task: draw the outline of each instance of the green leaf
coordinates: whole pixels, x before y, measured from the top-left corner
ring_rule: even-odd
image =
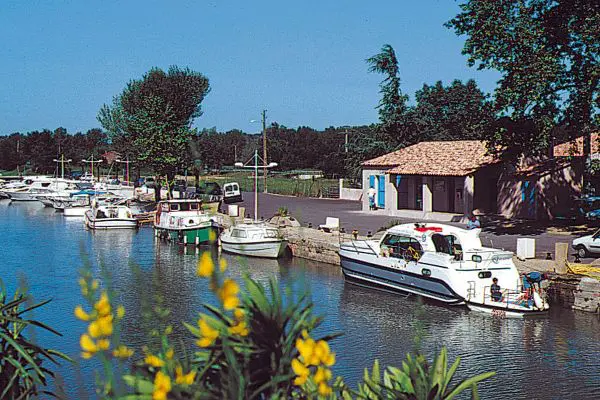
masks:
[[[143,394],[152,394],[154,389],[153,383],[145,379],[138,376],[124,375],[123,380],[127,385],[135,389],[138,393]]]
[[[40,377],[44,377],[44,375],[37,364],[23,347],[17,343],[14,339],[2,332],[0,332],[0,337],[10,344],[17,352],[23,356],[31,366],[38,374]]]
[[[469,378],[462,381],[445,397],[445,400],[450,400],[467,389],[475,385],[479,382],[489,378],[495,375],[495,372],[489,372],[483,373],[478,375],[474,377]]]

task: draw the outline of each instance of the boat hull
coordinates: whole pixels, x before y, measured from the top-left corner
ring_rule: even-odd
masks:
[[[167,228],[155,227],[155,235],[160,238],[166,239],[166,240],[181,244],[199,245],[208,244],[216,244],[216,239],[219,235],[220,231],[220,227],[214,222],[210,221],[211,222],[199,226],[180,228],[177,229],[173,228]]]
[[[401,270],[371,263],[361,260],[348,257],[340,254],[341,264],[343,273],[346,279],[358,282],[378,288],[423,296],[450,305],[461,305],[465,303],[464,298],[458,294],[444,281],[440,279],[424,276],[405,270]]]
[[[93,218],[92,214],[92,210],[88,209],[85,213],[84,217],[85,221],[85,225],[90,229],[98,230],[111,229],[136,229],[138,226],[137,220],[130,218],[107,218],[97,219]]]
[[[81,217],[85,216],[86,211],[91,209],[88,207],[66,207],[62,209],[61,210],[66,217]]]
[[[547,314],[547,310],[542,310],[530,309],[523,307],[515,307],[513,308],[505,306],[496,306],[488,304],[481,304],[467,301],[467,307],[472,311],[479,312],[492,315],[492,316],[502,318],[517,318],[515,319],[523,318],[529,316],[542,316]]]
[[[287,240],[260,241],[256,242],[246,242],[248,243],[228,241],[221,239],[221,244],[222,250],[230,253],[253,257],[270,258],[278,258],[282,256],[287,246]]]

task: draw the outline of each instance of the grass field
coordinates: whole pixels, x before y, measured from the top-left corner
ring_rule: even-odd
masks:
[[[319,197],[325,192],[338,187],[338,180],[321,178],[302,180],[294,178],[277,176],[268,176],[267,187],[269,193],[309,197]],[[200,179],[206,181],[213,181],[218,183],[222,187],[224,183],[235,182],[239,184],[242,191],[254,191],[254,179],[251,173],[241,172],[233,172],[229,174],[200,176]],[[258,185],[258,191],[263,192],[263,178],[259,174]],[[188,181],[192,186],[194,183],[194,177],[188,177]]]

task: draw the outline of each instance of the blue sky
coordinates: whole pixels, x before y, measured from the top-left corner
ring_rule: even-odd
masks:
[[[384,76],[368,72],[365,59],[375,54],[387,43],[393,46],[399,60],[403,91],[411,96],[424,84],[442,80],[446,85],[454,79],[475,79],[484,92],[492,92],[498,77],[497,73],[469,68],[461,51],[464,40],[441,25],[459,12],[458,3],[450,0],[316,1],[233,1],[229,0],[191,1],[111,1],[58,1],[4,0],[0,3],[0,121],[0,135],[64,126],[71,133],[100,126],[95,117],[101,106],[120,93],[129,80],[141,78],[152,66],[166,69],[171,65],[186,66],[207,76],[212,88],[202,105],[204,115],[195,121],[196,128],[216,127],[220,132],[235,128],[258,133],[261,124],[250,123],[266,108],[269,123],[275,121],[288,127],[309,126],[319,129],[334,126],[377,123],[378,85]]]

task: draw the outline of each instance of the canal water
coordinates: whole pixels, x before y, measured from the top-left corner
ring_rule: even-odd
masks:
[[[444,345],[448,347],[450,361],[461,356],[461,364],[457,373],[458,378],[493,370],[498,374],[479,387],[482,398],[522,398],[539,399],[600,398],[600,321],[596,315],[557,309],[544,318],[520,320],[501,320],[460,309],[420,303],[417,299],[346,284],[338,267],[297,259],[283,261],[248,259],[222,254],[228,260],[230,273],[237,278],[245,271],[263,282],[273,276],[283,287],[310,288],[317,313],[327,317],[318,333],[343,332],[342,336],[331,342],[338,359],[333,371],[354,387],[366,367],[371,367],[374,360],[379,359],[381,365],[400,365],[406,354],[414,349],[416,336],[420,337],[421,350],[431,356]],[[52,299],[51,303],[36,312],[34,317],[64,333],[62,338],[36,331],[35,340],[78,359],[78,340],[86,325],[73,317],[72,309],[82,302],[77,282],[79,269],[88,262],[96,276],[109,272],[119,302],[127,309],[122,335],[124,341],[139,349],[147,341],[144,331],[158,325],[143,319],[146,299],[160,299],[162,305],[171,310],[167,319],[175,324],[174,340],[192,345],[191,341],[180,321],[195,322],[203,303],[215,301],[205,282],[195,276],[198,255],[154,240],[152,230],[92,232],[84,230],[82,219],[70,219],[36,203],[13,204],[3,199],[0,203],[0,276],[11,293],[18,285],[26,285],[36,300]],[[64,362],[58,370],[69,398],[93,398],[94,361],[82,361],[72,365]]]

